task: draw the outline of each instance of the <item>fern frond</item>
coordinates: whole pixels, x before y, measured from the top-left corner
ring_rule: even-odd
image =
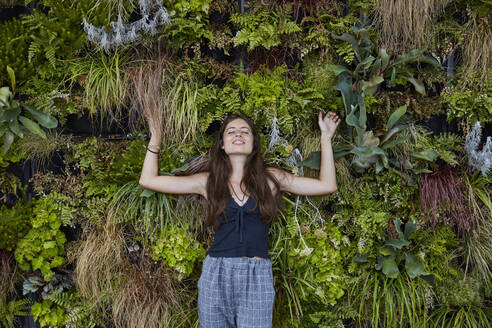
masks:
[[[28,315],[28,310],[32,300],[25,298],[26,299],[14,300],[7,302],[7,295],[3,295],[0,300],[0,325],[7,328],[14,327],[14,322],[15,316],[24,316]]]

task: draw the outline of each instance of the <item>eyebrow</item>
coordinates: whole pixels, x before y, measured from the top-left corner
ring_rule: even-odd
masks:
[[[249,127],[245,126],[244,126],[239,129],[246,129],[250,130]],[[226,129],[226,131],[231,129],[236,127],[230,127]]]

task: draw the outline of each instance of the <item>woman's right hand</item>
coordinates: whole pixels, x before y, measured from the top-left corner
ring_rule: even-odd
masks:
[[[151,137],[157,138],[160,142],[161,137],[161,133],[160,129],[152,118],[147,111],[143,111],[145,112],[143,114],[147,121],[151,135]]]

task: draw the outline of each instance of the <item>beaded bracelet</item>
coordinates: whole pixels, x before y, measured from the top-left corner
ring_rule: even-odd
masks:
[[[159,154],[159,152],[152,151],[152,150],[147,147],[146,146],[147,151],[151,151],[150,152],[155,154]]]

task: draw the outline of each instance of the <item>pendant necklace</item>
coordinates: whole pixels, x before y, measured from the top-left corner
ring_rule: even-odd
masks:
[[[243,197],[242,199],[238,197],[238,195],[236,193],[234,188],[230,182],[229,183],[232,189],[234,194],[241,203],[243,203],[244,199],[246,195],[244,191],[241,189],[241,185],[240,188],[243,193]]]

